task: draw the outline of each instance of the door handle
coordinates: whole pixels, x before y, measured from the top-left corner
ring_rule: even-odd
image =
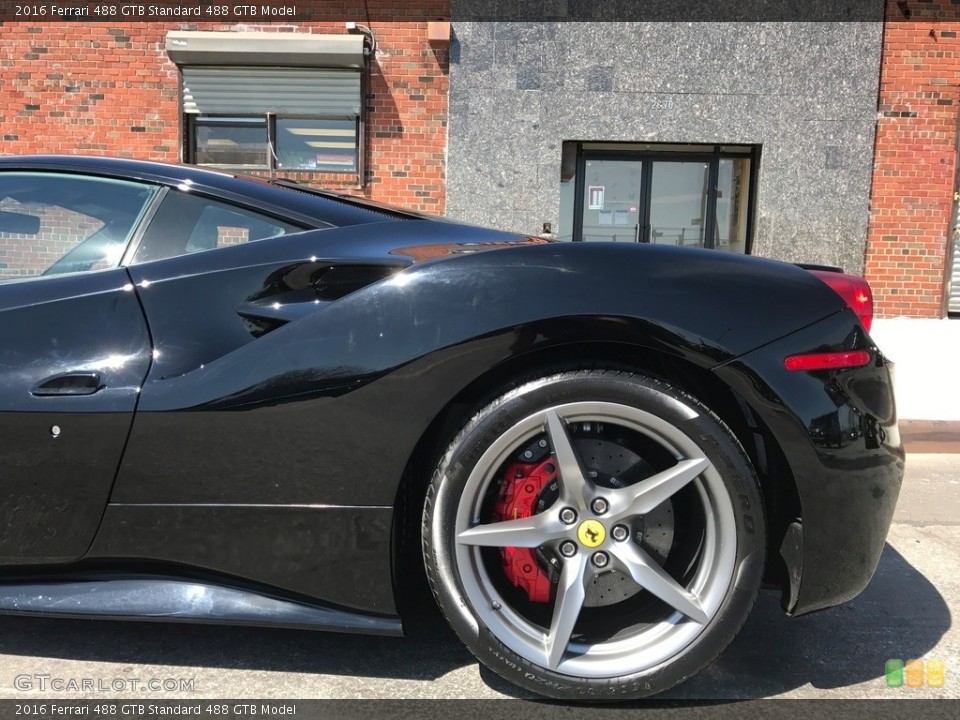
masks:
[[[58,374],[45,379],[35,386],[30,392],[35,396],[74,396],[91,395],[101,390],[104,386],[101,382],[101,377],[99,373],[91,371],[79,371]]]

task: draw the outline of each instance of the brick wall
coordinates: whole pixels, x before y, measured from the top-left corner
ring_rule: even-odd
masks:
[[[177,69],[164,52],[164,39],[168,30],[230,30],[344,34],[344,20],[367,21],[355,3],[300,1],[297,9],[314,7],[316,20],[291,24],[152,22],[86,23],[47,22],[40,24],[9,22],[0,25],[0,154],[60,153],[106,155],[179,162],[180,119]],[[379,43],[378,57],[372,64],[367,103],[367,186],[358,190],[356,175],[282,173],[313,185],[341,190],[421,210],[440,212],[444,211],[446,129],[448,85],[448,45],[428,42],[426,20],[449,15],[449,0],[428,0],[404,13],[410,22],[371,21]]]
[[[960,103],[960,27],[955,9],[952,13],[954,20],[935,19],[921,10],[906,20],[896,3],[888,3],[885,29],[871,203],[871,215],[865,275],[873,287],[878,315],[887,316],[939,317],[942,313],[947,266],[951,251],[954,180],[957,161],[958,107]]]

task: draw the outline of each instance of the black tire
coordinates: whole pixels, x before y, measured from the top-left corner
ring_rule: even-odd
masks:
[[[426,496],[422,527],[423,554],[428,581],[444,616],[464,643],[483,664],[512,683],[543,696],[564,700],[609,701],[635,699],[657,694],[690,677],[718,656],[742,626],[756,598],[764,565],[766,527],[760,488],[753,466],[729,428],[698,400],[662,381],[637,374],[606,370],[581,370],[553,375],[518,386],[482,408],[458,433],[439,460]],[[551,502],[543,499],[534,516],[556,527],[567,484],[611,496],[611,514],[619,497],[641,496],[638,488],[654,488],[658,481],[640,485],[654,473],[676,473],[682,462],[710,465],[660,505],[626,517],[616,534],[628,536],[618,544],[610,527],[600,536],[603,546],[575,544],[576,561],[560,557],[560,537],[536,549],[546,575],[553,568],[561,578],[575,578],[560,610],[554,580],[550,604],[536,603],[516,589],[501,565],[500,545],[475,547],[478,522],[482,526],[499,483],[504,465],[489,460],[515,436],[529,438],[540,417],[546,418],[542,438],[549,440],[547,460],[562,456],[563,437],[579,459],[580,474],[567,469],[571,481],[564,483],[559,460],[553,489],[561,495]],[[657,596],[635,582],[624,600],[605,600],[593,590],[616,574],[595,569],[600,554],[619,564],[620,582],[634,580],[636,546],[654,558],[647,519],[674,513],[702,519],[702,529],[692,522],[678,523],[661,558],[667,573],[699,603],[687,611],[670,587]],[[631,462],[631,471],[650,464],[651,470],[637,481],[618,480],[597,470],[606,463]],[[604,453],[619,441],[631,459],[587,458],[594,439]],[[600,603],[613,603],[599,611],[578,605],[581,585]],[[614,419],[594,423],[576,420],[602,410]],[[573,528],[593,510],[581,504]],[[537,627],[543,631],[543,657],[536,650]],[[653,644],[655,627],[672,643]],[[519,446],[508,451],[510,463],[522,456]],[[571,612],[576,624],[567,635],[563,629]],[[656,493],[644,489],[643,502],[652,503]],[[665,462],[662,448],[676,457]],[[602,515],[589,521],[607,522]]]

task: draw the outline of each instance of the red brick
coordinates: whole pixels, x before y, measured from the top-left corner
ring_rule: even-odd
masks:
[[[311,21],[293,25],[242,23],[44,23],[41,27],[18,21],[0,24],[0,67],[17,68],[0,83],[0,106],[6,115],[0,146],[1,154],[59,153],[112,155],[173,162],[180,161],[178,70],[164,53],[165,34],[170,30],[260,30],[276,32],[344,33],[343,20],[355,19],[357,3],[346,1],[300,0],[297,10],[313,12]],[[375,25],[379,47],[389,61],[373,62],[368,91],[377,95],[367,116],[367,168],[373,179],[360,189],[355,175],[334,175],[303,172],[289,174],[302,182],[395,203],[415,209],[442,212],[445,202],[444,163],[448,94],[448,56],[428,43],[426,23],[413,20],[449,16],[449,0],[420,1],[409,22],[379,22]],[[392,167],[401,165],[427,195],[418,195],[407,178],[390,178]],[[395,89],[400,81],[408,82],[412,90]],[[420,76],[432,78],[430,83],[415,81]],[[409,62],[395,62],[402,54]],[[17,140],[2,140],[3,136],[16,136]],[[411,93],[424,99],[410,100]]]
[[[871,214],[865,273],[873,288],[878,316],[904,315],[922,317],[940,317],[944,305],[943,292],[949,234],[953,208],[954,175],[957,163],[957,134],[960,93],[955,78],[960,77],[960,39],[940,36],[943,30],[960,32],[960,17],[944,5],[944,21],[904,21],[896,2],[888,2],[879,97],[880,115],[877,128],[871,201]],[[917,113],[915,118],[883,116],[884,111],[898,112],[906,110]],[[949,77],[947,85],[933,81]],[[943,100],[953,100],[949,106],[937,103]]]

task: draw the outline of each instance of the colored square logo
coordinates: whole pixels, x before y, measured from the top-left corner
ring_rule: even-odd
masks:
[[[924,664],[923,660],[917,659],[912,659],[907,661],[905,667],[906,685],[913,688],[922,687],[924,683]]]
[[[894,688],[903,686],[904,680],[904,664],[902,660],[898,659],[890,659],[886,661],[885,668],[886,683],[888,687]]]
[[[926,679],[928,687],[943,687],[945,678],[945,665],[943,660],[928,660],[926,663]]]

